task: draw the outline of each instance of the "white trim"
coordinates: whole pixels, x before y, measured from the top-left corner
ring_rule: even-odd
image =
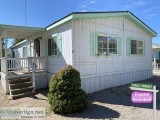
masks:
[[[106,74],[102,74],[92,75],[82,75],[81,78],[85,78],[96,77],[104,76],[117,74],[130,73],[137,71],[141,71],[152,70],[152,68],[146,68],[148,69],[144,69],[134,70],[129,71],[127,70],[128,71],[116,72],[112,73],[112,72]]]
[[[54,37],[55,37],[59,34],[57,33],[56,33],[51,36]]]
[[[26,42],[29,41],[25,39],[25,40],[22,41],[13,46],[12,47],[12,48],[16,47],[21,44]]]

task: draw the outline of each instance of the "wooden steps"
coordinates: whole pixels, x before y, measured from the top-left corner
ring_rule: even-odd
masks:
[[[12,98],[12,99],[16,99],[24,97],[30,96],[34,94],[34,88],[30,79],[30,77],[22,77],[24,78],[20,78],[8,80],[10,90],[10,94]]]

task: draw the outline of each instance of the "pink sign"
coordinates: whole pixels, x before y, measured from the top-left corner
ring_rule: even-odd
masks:
[[[147,92],[137,91],[133,91],[131,95],[131,101],[134,103],[151,103],[153,100],[153,96],[151,92]]]

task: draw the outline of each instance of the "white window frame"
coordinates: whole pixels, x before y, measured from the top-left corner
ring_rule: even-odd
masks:
[[[118,53],[118,37],[116,36],[109,35],[105,35],[97,34],[97,55],[101,55],[99,56],[104,55],[117,55]],[[103,37],[107,37],[107,38],[111,37],[116,38],[116,48],[113,48],[117,50],[116,51],[115,53],[111,52],[110,51],[111,48],[109,48],[110,40],[107,39],[107,46],[106,50],[107,48],[107,53],[103,54],[102,52],[102,54],[98,53],[98,48],[99,50],[98,45],[98,38],[99,36]],[[102,47],[102,49],[103,49],[103,48]]]

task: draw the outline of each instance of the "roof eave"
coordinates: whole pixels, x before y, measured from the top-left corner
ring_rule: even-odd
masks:
[[[103,17],[114,16],[128,16],[135,21],[144,28],[145,28],[145,29],[152,37],[156,37],[157,35],[157,33],[148,26],[133,14],[131,12],[127,11],[116,11],[114,12],[77,12],[70,14],[63,18],[48,26],[46,28],[47,31],[59,26],[60,25],[72,20],[73,19],[80,19],[91,18],[95,18],[105,16]],[[94,13],[95,13],[94,15],[93,13]],[[97,15],[96,13],[98,13]]]
[[[158,34],[147,25],[138,18],[136,16],[130,12],[128,12],[128,16],[132,18],[134,20],[144,28],[153,36],[151,37],[156,37],[157,35]]]
[[[45,31],[46,29],[45,28],[33,27],[19,26],[10,25],[6,25],[0,24],[0,28],[5,29],[9,29],[22,30],[31,30],[35,31],[33,30],[38,31]]]
[[[69,21],[73,19],[73,14],[71,14],[67,16],[52,24],[46,27],[46,29],[47,31],[52,29],[60,25]]]
[[[109,16],[115,16],[115,14],[118,16],[127,15],[127,12],[129,11],[119,11],[115,12],[107,12],[107,15],[106,12],[97,12],[100,14],[92,14],[95,12],[74,12],[70,14],[55,22],[46,27],[46,29],[47,31],[59,26],[60,25],[65,23],[73,19],[77,19],[92,18],[101,17],[102,15],[102,14],[106,16],[106,17]],[[97,13],[96,11],[95,13]],[[88,15],[89,14],[91,15]]]

